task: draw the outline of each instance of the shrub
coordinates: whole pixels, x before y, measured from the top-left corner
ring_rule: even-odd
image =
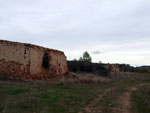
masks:
[[[95,63],[86,62],[82,61],[68,61],[68,65],[69,71],[77,73],[75,72],[81,72],[94,73],[99,75],[108,76],[109,70],[105,68],[103,64]]]
[[[143,68],[139,68],[135,67],[137,68],[131,66],[127,64],[119,64],[119,66],[120,70],[126,72],[130,72],[143,73],[150,73],[150,72],[147,71],[147,70]]]

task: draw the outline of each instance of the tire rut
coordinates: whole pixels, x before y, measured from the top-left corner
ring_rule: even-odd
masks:
[[[105,92],[104,93],[100,95],[96,98],[86,107],[85,107],[80,111],[77,113],[101,113],[101,112],[100,108],[96,108],[94,105],[98,103],[103,97],[103,95],[105,95],[110,89],[109,90],[105,90]]]
[[[131,106],[131,94],[132,92],[137,90],[137,87],[136,86],[132,86],[132,87],[125,88],[127,89],[127,92],[123,93],[121,97],[120,96],[120,101],[121,103],[120,102],[121,106],[121,113],[132,113],[130,112]]]

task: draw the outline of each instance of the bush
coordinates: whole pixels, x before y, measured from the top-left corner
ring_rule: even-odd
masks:
[[[77,73],[75,72],[81,72],[94,73],[99,75],[108,76],[109,70],[105,68],[103,64],[95,63],[86,62],[82,61],[68,61],[68,65],[69,71]]]
[[[146,69],[142,68],[137,68],[136,66],[136,68],[126,64],[119,64],[119,66],[120,70],[126,72],[130,72],[143,73],[149,73]]]

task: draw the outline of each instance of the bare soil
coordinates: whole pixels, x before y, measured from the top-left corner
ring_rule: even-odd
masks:
[[[112,109],[112,113],[131,113],[130,108],[131,110],[131,103],[132,105],[131,100],[131,93],[138,90],[137,86],[142,86],[146,84],[144,82],[144,84],[143,83],[133,86],[131,86],[126,88],[125,87],[126,91],[117,97],[115,101],[118,101],[119,105],[120,106],[110,108]],[[78,112],[79,113],[104,113],[101,108],[101,106],[94,106],[99,102],[100,102],[104,95],[105,96],[108,92],[109,94],[110,89],[106,89],[108,90],[105,90],[103,94],[101,94],[96,98],[87,106],[83,108],[83,109]]]

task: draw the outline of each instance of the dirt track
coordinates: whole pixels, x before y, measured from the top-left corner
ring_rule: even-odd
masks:
[[[112,107],[110,108],[112,113],[132,113],[130,112],[131,106],[131,93],[137,90],[138,90],[137,86],[142,86],[146,84],[138,84],[138,85],[127,87],[125,89],[126,91],[119,95],[119,97],[114,100],[118,103],[119,103],[119,106],[117,107]],[[104,96],[112,91],[112,88],[111,90],[109,89],[108,89],[102,94],[101,94],[96,98],[87,106],[85,107],[80,111],[77,113],[104,113],[101,106],[96,106],[97,103],[100,102],[103,97]],[[110,107],[108,106],[107,106],[108,108]]]

